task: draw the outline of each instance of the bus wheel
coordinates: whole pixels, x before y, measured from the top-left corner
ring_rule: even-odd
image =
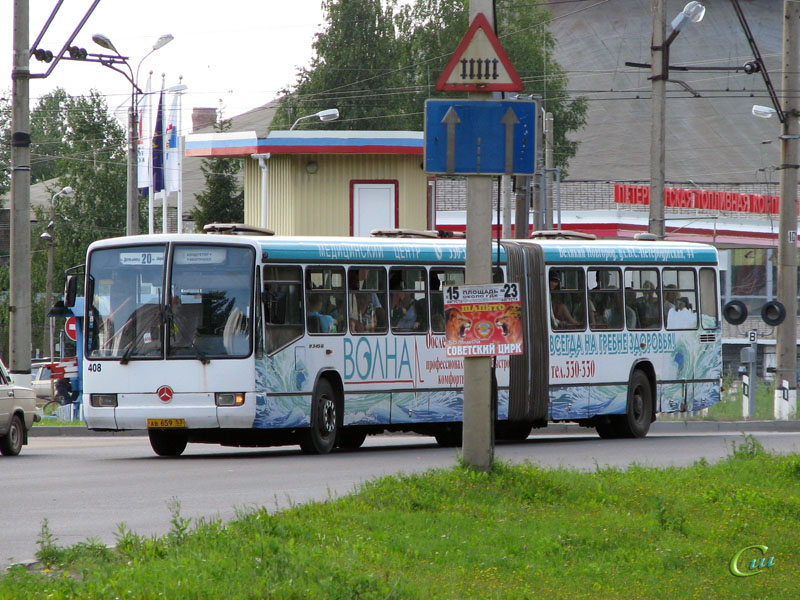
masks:
[[[149,429],[148,434],[152,449],[157,455],[165,457],[176,457],[181,455],[187,446],[188,436],[186,432],[178,431],[171,431],[155,429]]]
[[[327,379],[321,379],[317,386],[312,400],[311,413],[311,425],[308,431],[304,433],[300,443],[301,450],[307,454],[328,454],[335,446],[340,430],[341,416],[338,408],[336,394]]]
[[[626,414],[620,417],[617,425],[620,437],[629,438],[642,438],[646,436],[649,430],[653,415],[652,392],[648,378],[641,370],[635,370],[632,376],[628,391]]]
[[[620,433],[618,423],[616,420],[618,416],[614,415],[615,416],[598,417],[598,420],[595,426],[596,431],[601,439],[616,439],[620,437]]]
[[[340,433],[337,445],[341,448],[354,450],[360,448],[364,442],[367,434],[365,432],[361,432],[357,430],[353,431],[344,430]]]
[[[521,423],[511,423],[505,422],[496,425],[495,433],[496,439],[506,441],[523,441],[528,438],[532,429],[531,424]]]
[[[462,430],[461,426],[453,425],[446,425],[434,435],[437,444],[442,447],[457,447],[462,445]]]
[[[7,434],[0,439],[0,453],[5,456],[15,456],[19,455],[23,444],[24,434],[24,426],[22,421],[18,415],[14,415],[11,420],[10,426]]]

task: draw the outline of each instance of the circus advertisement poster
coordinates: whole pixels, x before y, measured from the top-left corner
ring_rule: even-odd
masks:
[[[446,326],[446,356],[451,357],[472,357],[523,354],[521,307],[518,283],[509,282],[500,284],[444,286]]]

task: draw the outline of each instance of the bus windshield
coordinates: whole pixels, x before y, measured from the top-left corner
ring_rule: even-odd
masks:
[[[251,354],[252,304],[253,291],[252,280],[254,253],[253,248],[175,244],[170,255],[166,245],[98,249],[90,254],[88,266],[88,293],[86,357],[119,359],[123,364],[133,359],[179,358],[206,360],[215,357],[242,357]],[[166,256],[171,256],[171,268],[167,269]]]

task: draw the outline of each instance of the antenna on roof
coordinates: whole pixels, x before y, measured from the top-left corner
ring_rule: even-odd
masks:
[[[389,228],[387,229],[377,229],[371,230],[370,235],[374,237],[414,238],[428,238],[432,239],[449,238],[465,238],[464,232],[458,232],[442,230],[420,230],[404,228]]]
[[[274,236],[275,232],[272,230],[240,223],[210,223],[203,227],[204,232],[211,234],[254,234],[259,235]]]
[[[544,230],[540,231],[531,232],[530,239],[571,239],[592,240],[597,239],[596,235],[577,231],[555,230]]]

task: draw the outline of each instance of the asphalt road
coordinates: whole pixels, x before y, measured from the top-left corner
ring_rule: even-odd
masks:
[[[181,458],[167,459],[154,456],[146,437],[86,437],[34,437],[17,458],[0,457],[2,524],[0,539],[0,567],[34,558],[44,518],[60,546],[94,538],[112,545],[120,522],[139,535],[165,534],[170,528],[170,503],[179,502],[182,517],[229,520],[240,510],[264,505],[271,509],[346,494],[366,480],[386,474],[421,472],[431,468],[454,466],[456,450],[439,448],[431,438],[408,436],[371,436],[361,450],[321,456],[303,456],[297,447],[265,449],[239,449],[191,444]],[[652,433],[643,440],[601,440],[593,434],[538,434],[521,443],[499,443],[495,456],[513,462],[529,461],[543,465],[592,470],[600,466],[627,466],[634,462],[655,466],[686,465],[703,456],[712,463],[729,454],[732,442],[741,442],[743,434],[734,432]],[[752,433],[766,449],[779,453],[800,452],[800,431],[756,431]]]

